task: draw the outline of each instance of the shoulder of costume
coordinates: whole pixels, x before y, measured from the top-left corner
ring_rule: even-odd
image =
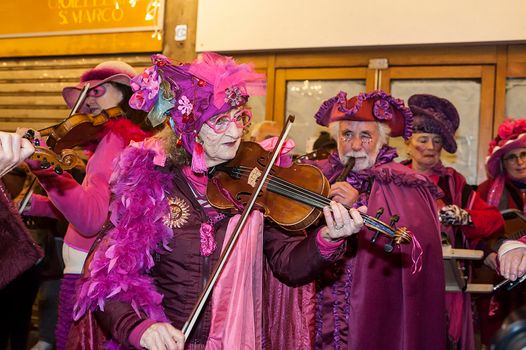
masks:
[[[412,169],[399,163],[393,162],[388,163],[373,167],[370,171],[370,175],[374,178],[374,181],[383,184],[388,184],[393,183],[400,187],[417,188],[426,188],[436,199],[443,195],[441,190],[426,176],[416,172]]]

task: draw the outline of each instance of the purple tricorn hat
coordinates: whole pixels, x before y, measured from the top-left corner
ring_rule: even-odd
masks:
[[[162,55],[153,55],[151,60],[154,64],[132,80],[131,86],[135,92],[129,103],[134,108],[149,111],[148,117],[154,126],[162,123],[169,115],[169,123],[187,152],[192,155],[192,169],[196,172],[205,172],[201,164],[196,165],[196,149],[200,146],[196,142],[196,137],[204,123],[213,117],[231,110],[247,103],[249,95],[263,95],[265,91],[265,79],[263,74],[256,73],[251,64],[238,64],[230,57],[223,56],[213,53],[207,52],[190,64],[174,65],[169,59]]]
[[[317,123],[323,126],[327,126],[333,122],[345,120],[358,121],[373,121],[385,123],[391,128],[390,137],[397,137],[402,136],[405,140],[411,136],[413,119],[411,111],[406,107],[401,99],[397,99],[382,91],[379,90],[367,93],[362,93],[347,100],[347,93],[341,91],[334,97],[324,102],[320,107],[315,116]]]
[[[441,136],[443,140],[443,148],[448,152],[454,154],[457,149],[457,144],[455,138],[455,133],[459,126],[459,114],[455,107],[449,100],[432,95],[426,94],[414,94],[408,100],[408,104],[414,116],[414,129],[413,133],[428,133],[437,134]]]

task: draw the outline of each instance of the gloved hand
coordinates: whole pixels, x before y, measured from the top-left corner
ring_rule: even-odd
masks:
[[[467,225],[472,225],[472,220],[470,214],[465,210],[461,208],[456,205],[448,205],[443,207],[439,211],[439,218],[443,225],[448,225],[452,226]]]

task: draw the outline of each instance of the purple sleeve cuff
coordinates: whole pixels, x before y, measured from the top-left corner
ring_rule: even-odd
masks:
[[[157,321],[150,319],[146,319],[140,323],[134,328],[130,334],[128,339],[130,343],[134,348],[138,349],[142,349],[142,345],[141,347],[140,342],[142,336],[147,329],[152,325],[156,323],[157,323]]]
[[[329,242],[322,237],[321,232],[321,228],[320,228],[317,233],[316,238],[316,242],[321,255],[324,258],[332,258],[338,251],[340,247],[344,244],[345,240],[343,239],[339,241],[335,242]]]

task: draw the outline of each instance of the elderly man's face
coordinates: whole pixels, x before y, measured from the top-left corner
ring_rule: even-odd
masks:
[[[372,167],[374,164],[379,151],[382,145],[379,144],[380,138],[380,134],[378,126],[376,122],[350,121],[344,120],[340,122],[337,141],[340,160],[345,164],[350,157],[355,157],[355,164],[352,171],[360,171]]]

